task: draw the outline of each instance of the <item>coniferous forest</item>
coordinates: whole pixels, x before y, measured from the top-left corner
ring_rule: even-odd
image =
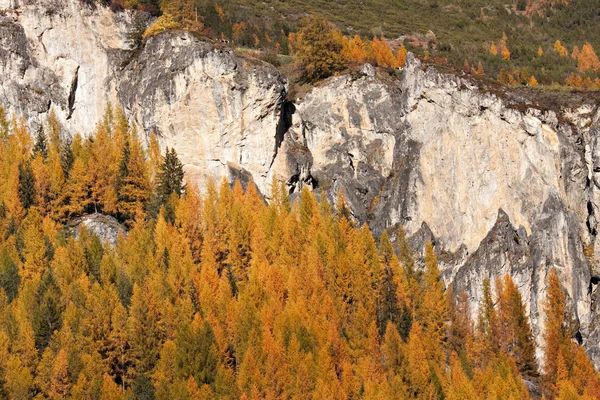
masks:
[[[29,133],[24,122],[0,112],[0,397],[10,399],[523,399],[600,399],[600,378],[583,349],[571,339],[566,297],[554,270],[548,277],[542,349],[537,357],[535,339],[522,298],[509,275],[485,283],[479,309],[471,311],[466,293],[454,293],[441,282],[433,245],[413,253],[401,228],[394,234],[399,238],[392,244],[385,233],[375,238],[368,226],[355,224],[341,194],[333,205],[306,189],[292,202],[284,186],[274,182],[270,202],[265,202],[251,182],[244,191],[240,183],[210,183],[202,197],[194,187],[184,185],[184,173],[174,149],[161,154],[155,137],[143,141],[118,109],[110,109],[91,135],[67,140],[53,115],[38,132]],[[82,228],[77,234],[68,225],[74,218],[96,213],[112,216],[126,227],[114,246]]]

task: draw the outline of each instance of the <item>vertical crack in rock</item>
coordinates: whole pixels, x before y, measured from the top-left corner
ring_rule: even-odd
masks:
[[[78,78],[79,66],[77,66],[74,75],[71,85],[68,100],[68,109],[69,111],[67,116],[67,120],[69,120],[72,116],[74,109],[75,98],[78,85]]]
[[[272,159],[269,168],[271,168],[277,156],[285,135],[288,131],[292,125],[292,117],[296,110],[295,105],[291,102],[284,99],[281,105],[280,116],[279,120],[277,124],[275,135],[275,146]]]

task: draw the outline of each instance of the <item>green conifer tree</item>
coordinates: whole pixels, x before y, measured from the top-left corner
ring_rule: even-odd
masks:
[[[25,161],[19,165],[19,199],[25,211],[35,203],[35,179],[31,165],[29,161]]]

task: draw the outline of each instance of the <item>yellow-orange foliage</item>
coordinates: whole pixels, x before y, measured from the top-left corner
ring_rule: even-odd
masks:
[[[404,67],[406,62],[407,49],[406,49],[404,45],[403,45],[398,49],[397,54],[395,67]]]
[[[507,43],[507,37],[505,33],[503,33],[502,37],[499,42],[498,47],[500,50],[501,55],[504,60],[510,60],[510,56],[511,54],[508,48]]]
[[[556,40],[553,47],[555,52],[557,52],[561,57],[565,57],[569,54],[568,53],[567,49],[563,46],[559,40]]]
[[[583,80],[581,76],[573,72],[570,75],[565,81],[568,86],[574,87],[578,88],[583,86]]]
[[[203,23],[198,20],[196,9],[192,0],[172,0],[168,2],[165,2],[161,7],[163,14],[153,22],[151,26],[144,32],[143,37],[146,38],[166,30],[177,29],[183,29],[201,33],[204,27]]]
[[[394,65],[396,60],[390,47],[385,40],[380,39],[376,37],[371,41],[371,46],[373,53],[374,58],[377,64],[384,67],[389,67]]]
[[[484,76],[485,74],[485,72],[482,64],[480,60],[478,63],[477,69],[475,73],[478,76]]]
[[[75,162],[65,175],[65,194],[77,213],[94,212],[84,205],[91,191],[88,170],[91,155],[117,154],[105,168],[118,171],[119,203],[126,201],[130,211],[119,213],[138,216],[126,235],[119,236],[116,245],[105,245],[87,232],[66,239],[62,227],[48,215],[43,219],[32,205],[23,219],[15,218],[9,208],[0,215],[0,260],[2,289],[11,279],[17,288],[9,301],[6,290],[0,290],[0,368],[5,398],[26,399],[36,392],[45,398],[93,398],[110,400],[131,398],[140,381],[160,399],[293,399],[490,398],[529,399],[521,373],[527,373],[524,355],[531,354],[529,323],[517,288],[507,277],[495,304],[486,279],[478,329],[474,332],[467,294],[463,292],[457,303],[440,278],[435,249],[430,243],[425,248],[425,271],[418,271],[402,228],[398,232],[399,256],[384,233],[377,242],[367,226],[356,225],[341,192],[335,208],[305,188],[293,204],[284,185],[273,182],[273,201],[267,205],[251,183],[245,191],[239,181],[232,189],[226,179],[218,189],[210,182],[204,198],[189,185],[182,196],[173,195],[156,216],[146,210],[137,194],[157,187],[160,174],[149,172],[148,160],[159,159],[154,138],[147,153],[124,123],[121,138],[110,121],[103,138],[77,139],[73,150]],[[550,281],[546,310],[546,378],[558,391],[596,399],[600,393],[600,380],[584,351],[570,342],[565,322],[566,298],[555,275]],[[8,153],[21,161],[31,161],[28,145],[19,142],[11,126],[8,144],[0,140],[0,163]],[[0,188],[15,198],[17,188],[5,183],[10,177],[0,168]],[[47,335],[45,350],[38,352],[41,333]],[[48,167],[52,161],[36,155],[42,166]],[[18,274],[9,273],[12,262]]]
[[[579,53],[577,57],[578,64],[577,69],[582,73],[584,73],[591,69],[595,72],[600,68],[600,61],[593,48],[590,43],[586,42]]]
[[[367,46],[357,34],[353,38],[349,39],[346,37],[343,38],[343,55],[347,60],[357,62],[365,62],[368,57],[368,51]]]
[[[537,79],[536,80],[535,76],[531,75],[530,79],[529,77],[528,85],[531,86],[537,86],[539,85]]]
[[[232,38],[235,43],[239,42],[242,38],[246,29],[246,24],[242,22],[238,23],[233,24],[232,29]],[[294,34],[290,33],[290,36]]]
[[[498,56],[496,55],[500,54],[504,60],[510,60],[510,52],[507,45],[507,37],[505,33],[503,33],[502,38],[497,42],[499,43],[492,42],[490,46],[489,51],[493,56]]]
[[[219,17],[222,21],[225,17],[225,13],[222,7],[217,4],[215,4],[215,10],[219,16]]]

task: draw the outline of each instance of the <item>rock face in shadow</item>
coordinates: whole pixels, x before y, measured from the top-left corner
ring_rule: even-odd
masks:
[[[546,275],[555,267],[567,292],[575,321],[571,333],[580,338],[596,364],[600,366],[600,335],[597,285],[600,279],[597,254],[600,176],[599,115],[597,105],[590,100],[563,106],[539,106],[517,94],[494,91],[464,77],[442,74],[408,54],[406,67],[394,76],[366,67],[359,73],[334,77],[318,84],[301,99],[287,99],[287,80],[272,66],[182,32],[165,32],[149,39],[138,49],[128,40],[147,16],[130,12],[114,13],[103,7],[88,7],[78,0],[0,1],[0,8],[8,9],[0,19],[0,69],[4,78],[0,83],[0,101],[13,113],[24,115],[32,128],[38,128],[53,107],[68,134],[92,132],[108,101],[119,104],[145,137],[155,131],[162,147],[174,147],[184,164],[188,179],[202,187],[208,178],[253,181],[268,201],[273,177],[286,183],[291,194],[305,187],[325,193],[332,202],[342,190],[356,219],[378,233],[403,225],[419,255],[426,241],[434,241],[445,283],[466,291],[475,310],[484,280],[512,274],[527,304],[539,345],[544,318],[542,307]]]

